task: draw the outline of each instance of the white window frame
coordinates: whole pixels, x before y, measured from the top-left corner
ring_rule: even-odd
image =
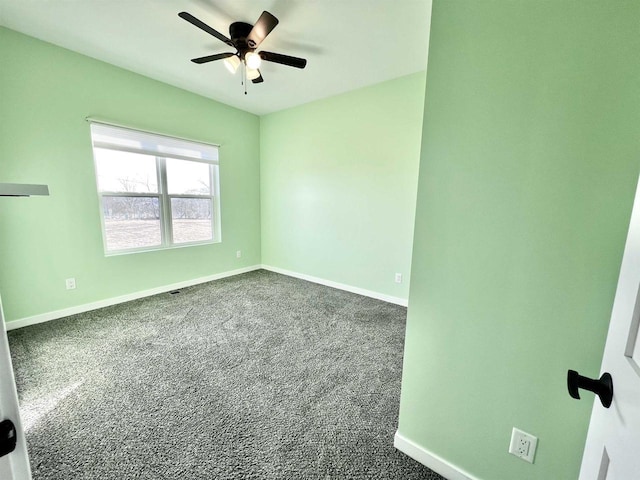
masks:
[[[219,183],[219,161],[192,158],[176,154],[163,153],[162,155],[155,155],[155,160],[158,189],[157,193],[135,192],[100,191],[98,180],[98,170],[95,153],[94,157],[94,164],[96,184],[99,206],[104,254],[110,256],[178,248],[219,243],[222,241],[221,232]],[[154,198],[158,200],[161,241],[160,245],[138,247],[126,249],[108,250],[103,202],[103,197],[121,197]],[[174,243],[173,232],[173,218],[170,200],[175,198],[196,199],[208,199],[211,203],[211,212],[212,238],[208,240]],[[168,189],[166,163],[167,159],[172,159],[197,163],[206,163],[209,167],[210,194],[169,194]],[[196,146],[200,144],[218,148],[220,146],[156,133],[88,119],[91,124],[105,125],[119,129],[187,142]],[[144,150],[95,141],[92,136],[93,147],[117,151],[148,155],[153,157],[153,153]]]

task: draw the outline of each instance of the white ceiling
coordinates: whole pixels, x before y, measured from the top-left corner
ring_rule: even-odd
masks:
[[[0,0],[0,25],[236,107],[260,115],[280,110],[426,69],[431,0],[102,0]],[[228,37],[228,25],[234,21],[255,22],[265,9],[281,21],[258,48],[305,58],[309,61],[305,70],[265,62],[260,69],[266,82],[256,85],[249,83],[247,96],[241,84],[240,70],[233,77],[220,61],[199,65],[189,62],[193,58],[232,50],[228,46],[178,17],[179,11],[187,11]]]

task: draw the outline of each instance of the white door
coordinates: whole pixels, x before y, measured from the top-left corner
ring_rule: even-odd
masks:
[[[640,185],[635,199],[617,287],[601,371],[611,373],[613,386],[613,400],[610,408],[604,408],[599,400],[595,399],[580,474],[580,480],[631,480],[640,479],[640,339],[638,332],[640,313]]]
[[[16,441],[15,450],[0,457],[0,480],[31,480],[31,474],[26,445],[18,408],[18,401],[5,326],[1,300],[0,298],[0,422],[10,419],[15,429],[15,438],[12,433],[7,433],[7,423],[1,424],[4,428],[0,427],[3,434],[0,440],[0,452],[3,452],[3,445],[7,445],[7,438],[10,443],[13,437]]]

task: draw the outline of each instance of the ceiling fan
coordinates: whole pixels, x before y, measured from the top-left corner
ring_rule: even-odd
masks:
[[[177,14],[183,19],[220,40],[230,46],[236,49],[236,53],[228,52],[215,54],[192,59],[194,63],[200,64],[223,59],[226,67],[231,73],[235,73],[240,65],[243,64],[245,78],[253,83],[260,83],[264,81],[259,68],[262,61],[272,62],[303,69],[307,63],[306,59],[265,51],[255,52],[260,44],[276,26],[279,22],[277,18],[267,11],[263,11],[257,22],[253,25],[243,22],[233,22],[229,28],[230,39],[187,12],[181,12]],[[245,83],[245,95],[246,93],[246,80]]]

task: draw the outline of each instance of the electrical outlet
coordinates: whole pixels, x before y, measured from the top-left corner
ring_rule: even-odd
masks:
[[[66,289],[68,290],[75,289],[76,287],[76,282],[75,278],[70,278],[66,279]]]
[[[402,283],[402,274],[400,273],[396,273],[395,276],[395,283]]]
[[[533,463],[537,444],[537,437],[513,427],[509,451],[510,453],[530,463]]]
[[[238,250],[236,253],[236,257],[239,258],[241,258],[242,252],[241,254],[241,250]]]

